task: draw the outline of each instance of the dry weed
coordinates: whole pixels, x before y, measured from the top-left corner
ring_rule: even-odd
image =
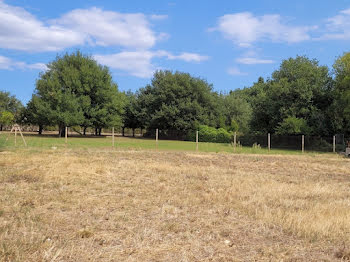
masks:
[[[0,159],[0,261],[202,261],[334,261],[348,258],[348,252],[342,243],[350,244],[350,160],[330,155],[300,156],[244,155],[220,154],[199,154],[176,152],[76,150],[33,152],[24,150],[10,154],[2,153]]]

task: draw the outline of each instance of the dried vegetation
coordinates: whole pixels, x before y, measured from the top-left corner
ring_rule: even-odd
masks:
[[[96,149],[86,150],[73,149],[38,151],[22,150],[0,153],[0,261],[309,261],[340,261],[350,258],[350,160],[341,157],[329,155],[284,156],[276,155],[244,155],[205,153],[133,151],[117,151]]]

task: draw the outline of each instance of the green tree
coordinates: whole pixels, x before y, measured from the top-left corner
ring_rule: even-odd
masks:
[[[310,134],[319,135],[326,135],[333,132],[329,128],[329,106],[332,102],[332,95],[333,81],[326,66],[320,66],[317,60],[311,60],[303,56],[298,56],[295,58],[291,58],[283,61],[279,69],[273,72],[271,79],[265,82],[261,79],[250,89],[245,91],[248,95],[252,106],[253,112],[251,127],[253,131],[265,133],[269,132],[273,133],[285,119],[292,116],[301,119],[305,119],[307,124],[310,128]]]
[[[223,110],[225,117],[225,123],[229,130],[234,131],[239,131],[243,133],[249,132],[249,126],[251,118],[252,112],[251,106],[243,96],[238,92],[232,91],[229,95],[225,96],[223,101],[224,105]]]
[[[38,133],[41,134],[45,125],[49,125],[52,122],[54,122],[54,119],[49,119],[50,116],[46,113],[49,109],[49,104],[44,101],[38,96],[34,94],[33,94],[31,99],[28,103],[22,115],[22,121],[25,123],[31,124],[38,125],[39,128]]]
[[[334,114],[334,128],[338,131],[343,132],[350,135],[350,51],[337,58],[333,66],[335,77],[335,100],[332,107]]]
[[[212,126],[218,126],[218,109],[216,100],[217,96],[212,90],[212,86],[202,79],[193,77],[186,73],[166,71],[159,71],[154,74],[151,85],[148,85],[144,88],[140,89],[137,97],[140,110],[140,119],[142,119],[143,125],[151,129],[159,128],[161,130],[169,130],[176,131],[181,134],[185,134],[190,130],[195,130],[201,124]]]
[[[135,129],[138,128],[144,128],[140,114],[141,114],[141,112],[138,104],[137,95],[129,91],[125,95],[125,104],[123,118],[123,129],[122,133],[124,137],[124,129],[127,128],[131,128],[133,131],[133,136],[135,136]]]
[[[14,117],[15,118],[18,116],[23,107],[22,103],[14,96],[11,96],[9,92],[1,91],[0,92],[0,114],[4,113],[2,112],[7,112],[5,115],[9,115],[8,114],[9,111]],[[0,131],[2,131],[3,127],[3,125],[0,121]]]
[[[3,125],[9,125],[13,124],[13,123],[15,119],[14,114],[10,112],[6,111],[2,111],[0,114],[0,124]]]
[[[35,97],[38,97],[41,106],[45,108],[44,117],[50,124],[59,126],[59,134],[64,137],[65,126],[81,125],[84,129],[84,134],[87,127],[94,127],[97,135],[101,133],[101,128],[111,126],[121,126],[121,116],[123,109],[123,102],[122,97],[118,91],[117,85],[112,82],[112,78],[107,67],[102,66],[89,56],[86,56],[78,51],[74,53],[59,56],[52,62],[48,64],[48,70],[40,75],[40,79],[36,83]]]

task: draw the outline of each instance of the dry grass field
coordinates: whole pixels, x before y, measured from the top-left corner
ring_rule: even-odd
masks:
[[[96,149],[18,150],[0,153],[0,261],[338,261],[350,259],[350,187],[350,160],[334,155],[246,155],[242,154],[151,151],[112,150]]]

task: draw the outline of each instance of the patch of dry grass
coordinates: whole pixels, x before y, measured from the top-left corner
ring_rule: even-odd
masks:
[[[301,156],[245,155],[172,152],[83,150],[74,149],[39,152],[24,150],[0,154],[0,261],[248,261],[334,261],[348,258],[350,239],[350,160],[330,155]]]

